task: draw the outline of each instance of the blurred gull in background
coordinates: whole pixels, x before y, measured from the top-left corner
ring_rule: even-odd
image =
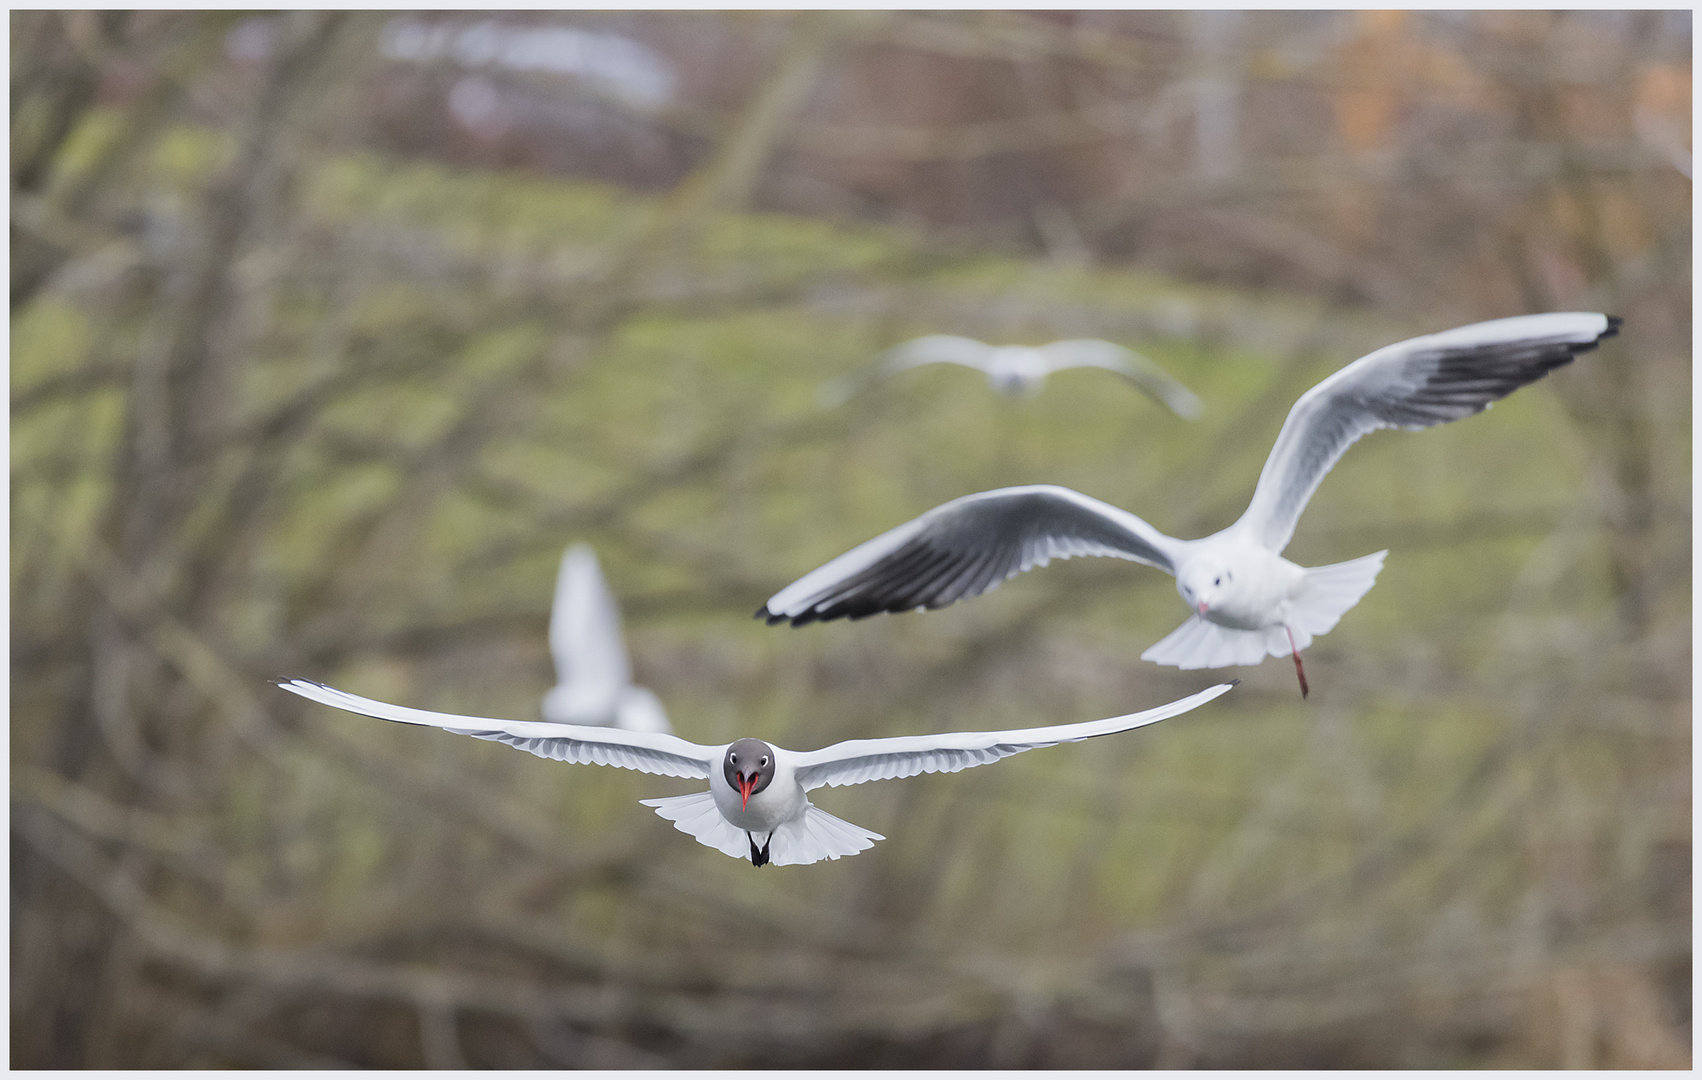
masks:
[[[1013,396],[1029,396],[1039,392],[1049,374],[1070,368],[1089,367],[1113,371],[1184,419],[1197,419],[1201,410],[1200,399],[1150,359],[1112,342],[1096,339],[1069,339],[1037,347],[1017,345],[994,346],[962,336],[938,334],[916,338],[887,350],[873,372],[860,372],[831,381],[821,388],[820,399],[825,407],[837,406],[872,383],[905,370],[929,364],[948,363],[974,368],[985,373],[994,389]]]
[[[446,58],[473,71],[493,66],[521,72],[540,72],[577,78],[621,103],[650,112],[670,102],[676,81],[673,67],[659,54],[637,41],[621,35],[562,26],[527,26],[484,20],[468,25],[402,17],[391,20],[380,33],[379,52],[388,59],[424,63]]]
[[[709,790],[680,796],[640,801],[702,843],[735,858],[750,858],[754,866],[807,864],[856,854],[884,837],[827,814],[809,802],[806,792],[824,786],[843,786],[933,772],[956,772],[1034,749],[1126,731],[1190,711],[1228,691],[1235,683],[1225,683],[1145,712],[1075,724],[991,732],[964,732],[840,742],[818,751],[793,752],[750,737],[715,746],[702,746],[668,734],[489,719],[408,708],[357,696],[306,679],[279,681],[281,688],[322,704],[381,719],[441,728],[507,744],[548,759],[613,766],[654,774],[709,780]]]
[[[561,561],[548,631],[559,683],[544,696],[541,713],[547,722],[591,726],[611,726],[633,731],[666,733],[671,730],[664,708],[652,691],[632,684],[631,664],[623,642],[618,608],[601,573],[596,556],[587,544],[570,546]]]
[[[1258,664],[1266,656],[1292,655],[1303,697],[1309,690],[1299,652],[1334,625],[1372,586],[1387,551],[1329,566],[1302,568],[1280,556],[1313,492],[1347,447],[1369,431],[1390,427],[1418,430],[1474,414],[1616,333],[1621,319],[1600,314],[1575,312],[1524,316],[1479,323],[1394,344],[1356,360],[1305,393],[1291,409],[1265,465],[1250,505],[1238,522],[1212,536],[1192,541],[1168,537],[1137,516],[1064,487],[1024,486],[973,494],[942,505],[843,554],[776,593],[755,615],[796,626],[819,620],[936,608],[989,591],[1005,579],[1051,559],[1085,555],[1109,556],[1146,563],[1176,576],[1178,591],[1195,613],[1177,630],[1142,654],[1142,659],[1186,669]]]

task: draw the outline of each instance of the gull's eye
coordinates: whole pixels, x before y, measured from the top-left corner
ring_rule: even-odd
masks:
[[[760,759],[759,763],[759,767],[765,767],[768,765],[769,761],[768,757],[765,755]]]
[[[729,754],[728,759],[729,763],[735,765],[739,762],[736,754]]]
[[[1223,578],[1220,576],[1215,578],[1214,579],[1214,586],[1221,586]]]

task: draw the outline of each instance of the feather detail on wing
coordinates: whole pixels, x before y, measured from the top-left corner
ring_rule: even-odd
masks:
[[[1235,684],[1225,683],[1145,712],[1083,723],[992,732],[966,732],[841,742],[820,750],[796,755],[797,778],[806,791],[823,786],[843,786],[884,779],[899,778],[930,772],[956,772],[1038,748],[1112,734],[1151,724],[1196,708],[1228,691]]]
[[[1106,556],[1142,562],[1173,573],[1177,556],[1188,544],[1162,534],[1134,515],[1066,488],[1046,485],[1008,488],[966,496],[936,508],[841,555],[778,592],[755,614],[771,624],[790,621],[794,626],[844,617],[859,618],[878,613],[938,608],[991,590],[1010,577],[1055,558]]]
[[[281,688],[314,701],[351,712],[397,722],[436,727],[482,739],[502,742],[547,759],[605,765],[654,774],[707,779],[711,764],[719,759],[720,749],[693,744],[670,734],[551,723],[494,719],[436,712],[389,704],[341,691],[310,680],[294,679],[277,682]]]
[[[1540,378],[1617,332],[1621,319],[1596,313],[1551,313],[1483,322],[1394,344],[1360,358],[1319,383],[1300,398],[1290,412],[1268,458],[1247,511],[1235,526],[1276,553],[1289,542],[1300,514],[1324,476],[1352,443],[1370,431],[1390,427],[1419,429],[1459,419],[1484,410],[1495,401]]]

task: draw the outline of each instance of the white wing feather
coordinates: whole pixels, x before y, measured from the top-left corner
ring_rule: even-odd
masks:
[[[1196,419],[1203,409],[1199,398],[1150,358],[1120,345],[1100,339],[1067,339],[1041,346],[1037,351],[1044,357],[1050,370],[1054,372],[1073,367],[1094,367],[1116,372],[1185,419]]]
[[[663,733],[529,721],[506,720],[442,713],[390,704],[344,692],[310,680],[294,679],[278,682],[281,688],[314,701],[351,712],[387,720],[434,727],[508,744],[547,759],[606,765],[652,774],[707,779],[711,765],[718,762],[725,747],[706,747]]]
[[[887,375],[932,363],[951,363],[986,370],[988,359],[997,348],[976,340],[956,335],[934,334],[917,338],[892,347],[882,354],[881,373]]]
[[[609,712],[613,709],[616,692],[631,682],[631,666],[624,646],[618,607],[606,583],[593,550],[586,544],[575,544],[565,552],[560,565],[549,630],[549,640],[560,684],[571,686],[587,696],[607,694]]]
[[[1191,696],[1145,712],[1075,724],[991,732],[965,732],[841,742],[817,751],[795,754],[798,780],[807,791],[823,786],[844,786],[877,780],[907,777],[927,772],[953,772],[988,763],[1029,750],[1111,734],[1151,724],[1194,709],[1230,690],[1235,683],[1223,683]]]
[[[818,401],[825,408],[836,408],[878,381],[914,367],[937,363],[954,363],[986,372],[988,358],[996,351],[993,347],[969,338],[952,335],[936,334],[917,338],[894,346],[881,353],[875,364],[824,383],[818,390]]]
[[[1615,333],[1620,320],[1597,313],[1568,312],[1516,317],[1474,324],[1393,344],[1358,359],[1313,387],[1294,404],[1268,457],[1249,507],[1235,527],[1276,553],[1289,542],[1301,512],[1323,478],[1350,445],[1365,434],[1380,428],[1420,429],[1472,415]]]

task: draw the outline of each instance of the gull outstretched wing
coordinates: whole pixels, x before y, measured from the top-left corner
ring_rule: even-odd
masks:
[[[824,383],[818,391],[818,400],[824,408],[837,407],[882,379],[915,367],[938,363],[952,363],[985,371],[988,357],[995,351],[994,347],[969,338],[954,335],[934,334],[917,338],[895,345],[881,353],[873,365]]]
[[[390,704],[341,691],[311,680],[291,679],[276,683],[283,689],[325,705],[376,718],[443,729],[483,739],[499,741],[548,759],[613,766],[658,775],[708,779],[710,766],[719,760],[723,748],[703,746],[663,733],[529,721],[516,721],[442,713]]]
[[[1199,398],[1155,362],[1141,354],[1114,343],[1100,339],[1066,339],[1038,347],[1051,370],[1057,371],[1072,367],[1095,367],[1115,372],[1184,419],[1198,419],[1202,406]]]
[[[932,772],[955,772],[1038,748],[1112,734],[1147,725],[1193,710],[1230,690],[1236,683],[1230,681],[1145,712],[1081,723],[992,732],[963,732],[841,742],[817,751],[793,755],[799,781],[807,791],[824,786],[842,786]]]
[[[936,363],[952,363],[985,370],[987,356],[996,351],[995,347],[973,339],[956,335],[934,334],[913,339],[891,347],[882,354],[880,370],[884,376],[919,366]]]
[[[596,556],[587,544],[575,544],[564,553],[560,566],[549,626],[549,640],[559,683],[573,686],[585,697],[606,692],[610,711],[619,690],[631,682],[631,667],[623,641],[618,608],[601,573]]]
[[[1313,387],[1291,409],[1263,469],[1250,505],[1235,527],[1276,553],[1290,541],[1300,514],[1324,476],[1354,441],[1378,428],[1422,429],[1475,414],[1616,333],[1622,319],[1597,313],[1567,312],[1515,317],[1474,324],[1393,344],[1356,360]]]
[[[837,557],[775,594],[756,614],[771,623],[790,622],[795,626],[817,621],[938,607],[989,591],[1008,578],[1057,557],[1106,556],[1142,562],[1174,574],[1177,558],[1188,543],[1166,536],[1134,515],[1065,487],[1040,485],[999,489],[950,501]]]

